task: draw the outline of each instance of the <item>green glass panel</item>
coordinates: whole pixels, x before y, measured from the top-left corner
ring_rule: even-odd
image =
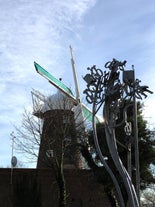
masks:
[[[82,105],[82,109],[84,117],[86,120],[92,122],[92,114],[91,110],[90,110],[84,105]],[[97,124],[98,123],[100,122],[98,118],[98,117],[95,116],[95,120]]]
[[[63,91],[68,94],[68,95],[73,96],[73,94],[71,90],[64,84],[53,76],[38,64],[35,62],[34,61],[34,65],[38,73],[45,77],[47,79],[54,85],[59,89]]]

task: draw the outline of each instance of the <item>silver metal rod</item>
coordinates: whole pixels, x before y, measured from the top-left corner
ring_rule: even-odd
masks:
[[[106,135],[106,139],[111,156],[118,171],[124,183],[126,190],[128,194],[129,203],[130,207],[139,207],[138,199],[130,177],[119,157],[117,149],[115,134],[115,130],[112,123],[113,123],[112,116],[109,112],[109,104],[105,103],[104,110],[104,116],[106,123],[105,131]]]
[[[134,136],[135,152],[135,160],[136,176],[136,191],[139,202],[140,200],[140,176],[139,161],[139,150],[138,135],[138,130],[137,115],[137,106],[135,94],[135,90],[134,89],[133,104],[133,114],[134,118],[133,116],[134,121],[133,119],[134,123]]]
[[[78,82],[76,71],[75,63],[74,60],[72,47],[70,46],[71,60],[72,67],[74,80],[76,93],[76,98],[80,103],[81,101],[80,94]]]
[[[121,207],[125,207],[125,205],[122,193],[118,182],[115,176],[105,160],[99,145],[98,140],[96,128],[95,117],[93,112],[93,114],[93,134],[94,140],[96,151],[97,151],[100,158],[101,162],[105,168],[106,170],[109,174],[111,178],[116,189],[117,194],[118,196],[118,200]],[[95,103],[93,103],[93,111],[94,113],[96,111],[95,107]]]
[[[12,155],[11,160],[11,174],[10,183],[12,186],[13,176],[13,169],[12,160],[14,153],[14,141],[15,135],[14,137],[14,132],[11,132],[10,136],[12,137],[12,150],[11,157]]]
[[[131,179],[132,179],[132,169],[131,156],[131,144],[128,144],[127,153],[127,161],[128,169],[128,173]]]

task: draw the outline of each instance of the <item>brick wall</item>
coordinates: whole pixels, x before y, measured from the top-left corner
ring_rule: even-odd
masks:
[[[11,180],[11,169],[8,168],[6,169],[1,168],[0,171],[0,206],[5,207],[27,207],[25,206],[32,207],[58,207],[59,192],[57,184],[54,177],[54,172],[50,169],[14,169],[12,176],[12,184],[10,184]],[[104,192],[104,187],[96,182],[93,175],[91,171],[87,170],[77,170],[65,169],[65,175],[67,187],[67,207],[111,207],[109,201]]]

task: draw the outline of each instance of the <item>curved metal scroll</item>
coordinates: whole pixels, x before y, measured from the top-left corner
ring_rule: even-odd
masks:
[[[116,125],[116,121],[121,108],[124,106],[125,101],[128,101],[128,105],[131,105],[131,101],[134,95],[137,99],[142,99],[142,96],[147,97],[146,92],[152,93],[148,88],[148,86],[140,86],[140,81],[134,78],[134,70],[126,70],[124,69],[126,61],[121,62],[114,59],[105,64],[105,68],[109,68],[109,72],[105,71],[104,72],[100,69],[96,69],[96,65],[90,68],[86,68],[90,71],[84,78],[87,83],[87,87],[84,92],[86,99],[88,103],[93,104],[93,126],[94,138],[95,146],[100,158],[102,163],[110,175],[112,179],[119,197],[120,205],[123,207],[124,205],[123,197],[118,182],[111,169],[110,169],[103,156],[99,145],[98,140],[94,118],[94,117],[103,104],[103,117],[105,121],[105,127],[106,139],[108,146],[110,154],[119,173],[124,183],[125,188],[127,193],[128,193],[129,203],[131,207],[139,207],[139,204],[135,190],[130,177],[120,158],[118,154],[115,133],[115,128],[125,122],[122,122]],[[120,72],[122,72],[123,81],[120,80]],[[124,111],[127,109],[124,107]]]

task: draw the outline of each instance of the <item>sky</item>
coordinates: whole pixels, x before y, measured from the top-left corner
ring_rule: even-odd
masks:
[[[127,60],[126,69],[131,69],[131,65],[134,65],[136,77],[142,81],[141,84],[149,86],[150,90],[155,91],[155,71],[154,73],[155,64],[155,0],[137,0],[133,1],[129,0],[107,0],[67,0],[63,1],[59,0],[32,0],[6,0],[4,1],[0,0],[0,6],[1,10],[0,15],[0,58],[1,62],[0,67],[0,136],[1,143],[0,148],[0,167],[5,167],[10,166],[11,154],[11,138],[10,133],[15,130],[13,125],[20,126],[21,124],[22,114],[24,110],[32,107],[31,92],[32,88],[37,90],[46,95],[55,93],[55,88],[46,81],[43,77],[36,73],[34,66],[35,61],[57,78],[62,78],[63,83],[75,91],[70,58],[69,44],[73,47],[78,79],[82,98],[84,100],[83,90],[87,87],[82,77],[87,73],[87,68],[95,65],[99,68],[104,70],[105,63],[115,58],[120,61]],[[148,121],[148,127],[155,127],[155,93],[142,100],[144,104],[144,118]]]

